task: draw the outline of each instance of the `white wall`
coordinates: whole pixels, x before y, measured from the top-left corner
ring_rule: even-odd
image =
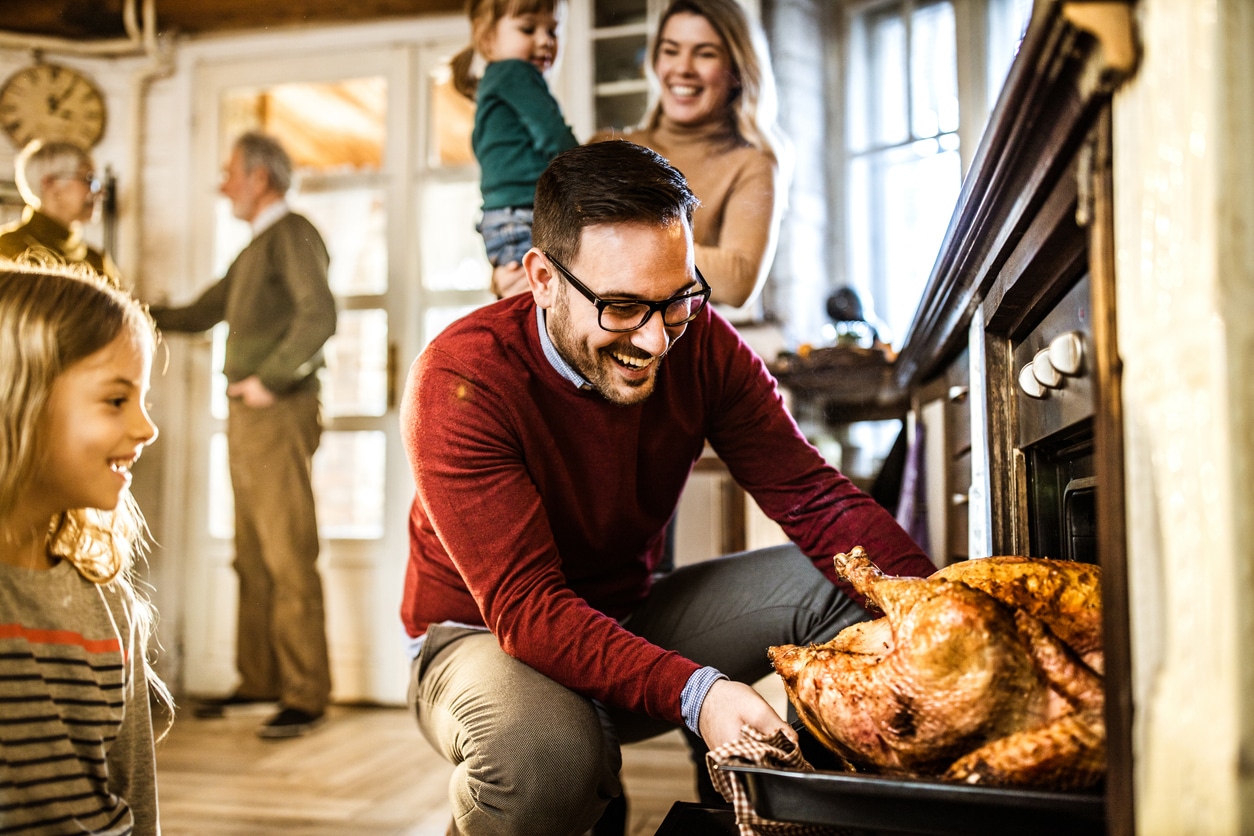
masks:
[[[1245,0],[1141,0],[1138,10],[1145,57],[1135,77],[1115,99],[1116,265],[1119,349],[1123,360],[1129,565],[1134,666],[1134,743],[1138,832],[1149,834],[1230,834],[1254,832],[1254,698],[1254,548],[1254,184],[1254,5]]]

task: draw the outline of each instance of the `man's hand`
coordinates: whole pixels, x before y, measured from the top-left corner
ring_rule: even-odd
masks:
[[[529,284],[525,270],[519,262],[515,261],[494,268],[492,278],[492,289],[499,298],[506,298],[521,293],[529,291]]]
[[[749,685],[729,680],[717,680],[709,690],[702,705],[698,723],[699,733],[709,748],[713,750],[722,745],[739,739],[741,727],[747,725],[768,736],[781,728],[795,744],[797,740],[796,732],[782,720],[766,700]]]
[[[260,380],[257,376],[253,375],[231,384],[227,388],[228,397],[241,399],[246,406],[258,409],[270,407],[275,403],[277,397]]]

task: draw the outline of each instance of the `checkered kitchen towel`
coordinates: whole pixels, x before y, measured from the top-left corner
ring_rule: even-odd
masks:
[[[837,828],[808,824],[781,822],[762,818],[754,811],[742,774],[716,768],[723,765],[737,765],[787,769],[808,772],[814,771],[799,749],[781,730],[767,737],[746,724],[741,730],[740,738],[707,753],[706,761],[714,786],[733,806],[741,836],[844,836],[853,832]]]

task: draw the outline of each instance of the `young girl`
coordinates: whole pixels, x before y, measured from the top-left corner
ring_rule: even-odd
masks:
[[[146,528],[128,490],[131,466],[158,432],[144,408],[156,335],[145,310],[128,295],[84,271],[0,262],[0,676],[4,695],[0,705],[0,829],[7,834],[152,834],[159,833],[150,689],[169,705],[169,694],[148,667],[146,649],[153,613],[131,581],[132,564]]]
[[[467,0],[472,29],[472,44],[452,59],[454,87],[477,104],[471,144],[480,166],[483,217],[479,226],[493,270],[492,289],[501,298],[528,289],[520,261],[531,245],[531,228],[535,183],[553,156],[578,144],[543,76],[557,60],[558,0]],[[472,67],[476,54],[487,63],[481,79],[473,76]]]

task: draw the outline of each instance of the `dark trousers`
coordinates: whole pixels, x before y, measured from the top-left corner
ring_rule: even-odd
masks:
[[[488,632],[433,625],[412,669],[409,700],[425,738],[456,768],[450,783],[450,800],[458,832],[478,836],[497,834],[576,836],[593,826],[608,802],[623,792],[618,775],[621,764],[620,744],[646,739],[674,728],[670,723],[627,712],[611,710],[551,680],[503,652]],[[733,679],[751,683],[770,673],[768,646],[826,641],[849,624],[869,618],[865,610],[836,589],[794,545],[738,554],[681,568],[657,581],[648,600],[622,624],[660,647],[674,650],[701,664],[715,667]]]

